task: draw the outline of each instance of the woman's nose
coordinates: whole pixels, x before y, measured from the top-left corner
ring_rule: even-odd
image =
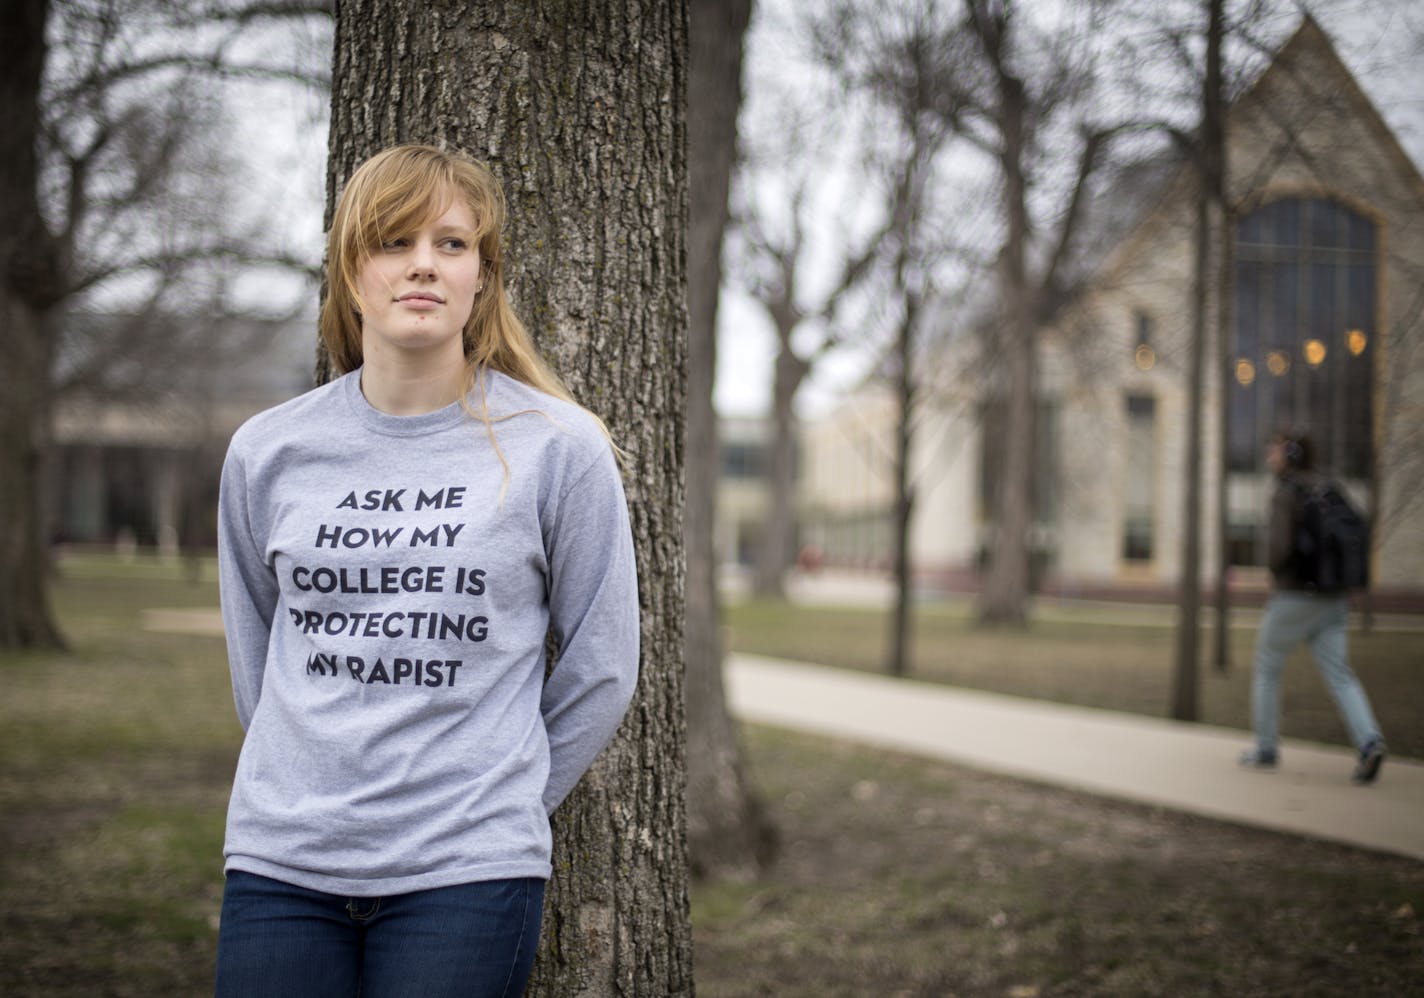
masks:
[[[423,240],[419,240],[413,244],[409,261],[409,268],[412,275],[431,276],[434,272],[435,255],[433,245]]]

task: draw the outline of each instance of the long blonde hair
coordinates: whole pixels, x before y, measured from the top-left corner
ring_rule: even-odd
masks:
[[[577,404],[570,391],[539,354],[527,330],[510,305],[504,288],[501,234],[507,216],[502,188],[487,165],[460,154],[425,145],[400,145],[381,151],[359,166],[342,191],[327,238],[327,296],[320,309],[319,331],[337,373],[345,374],[363,363],[361,315],[357,282],[360,269],[386,240],[406,234],[442,214],[456,197],[462,199],[475,220],[483,283],[462,336],[466,364],[464,400],[478,385],[484,410],[480,415],[494,439],[481,373],[494,370],[557,398]],[[594,416],[606,436],[608,429]]]

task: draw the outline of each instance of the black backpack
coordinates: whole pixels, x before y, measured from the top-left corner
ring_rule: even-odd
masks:
[[[1335,483],[1324,480],[1314,483],[1296,483],[1297,516],[1294,543],[1294,558],[1299,580],[1309,588],[1322,593],[1335,593],[1368,587],[1370,540],[1369,524],[1364,516],[1350,501]]]

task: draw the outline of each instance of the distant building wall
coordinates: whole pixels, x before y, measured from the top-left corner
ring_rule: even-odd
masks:
[[[1223,376],[1222,344],[1216,339],[1218,257],[1211,256],[1202,426],[1202,583],[1221,568],[1216,496],[1226,458],[1221,445],[1225,403],[1231,401],[1232,452],[1226,487],[1232,572],[1238,584],[1264,586],[1263,533],[1272,480],[1261,459],[1267,436],[1281,424],[1306,425],[1335,442],[1325,458],[1358,501],[1373,513],[1378,537],[1374,577],[1379,589],[1424,589],[1424,312],[1424,181],[1313,22],[1307,20],[1258,81],[1230,110],[1227,133],[1233,210],[1232,312],[1227,334],[1233,375]],[[1106,252],[1086,290],[1040,342],[1041,457],[1054,481],[1035,534],[1044,572],[1062,588],[1173,587],[1179,582],[1183,528],[1194,251],[1195,177],[1183,166],[1159,191],[1138,222]],[[802,509],[809,533],[853,562],[879,567],[889,555],[888,527],[852,531],[846,523],[888,524],[893,405],[885,391],[867,386],[806,432],[808,473],[803,482]],[[912,537],[917,568],[949,574],[972,571],[994,511],[986,506],[984,477],[1004,442],[970,401],[980,389],[972,377],[960,375],[922,418],[914,446],[920,489]],[[939,359],[946,369],[962,365],[963,344],[954,344]],[[1297,250],[1288,215],[1305,218]],[[1241,301],[1254,301],[1255,316],[1237,312]],[[1248,282],[1274,267],[1253,292]]]
[[[216,543],[216,506],[222,462],[231,434],[248,418],[309,388],[316,341],[314,325],[305,322],[266,327],[256,320],[248,336],[260,346],[236,358],[215,351],[206,368],[177,371],[161,396],[145,398],[74,395],[61,399],[52,418],[44,478],[49,538],[53,543],[138,545],[170,553],[182,548],[212,548]]]

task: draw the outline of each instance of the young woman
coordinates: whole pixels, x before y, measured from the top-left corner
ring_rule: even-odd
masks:
[[[246,731],[229,808],[217,979],[220,996],[519,995],[536,949],[551,848],[548,818],[615,731],[633,693],[638,659],[638,599],[629,519],[613,447],[600,420],[578,406],[542,361],[507,301],[501,279],[502,193],[485,166],[431,147],[401,146],[378,154],[355,171],[343,193],[328,237],[328,297],[320,315],[321,336],[341,377],[247,422],[232,439],[222,478],[219,551],[223,610],[238,718]],[[558,660],[546,678],[546,636],[552,636]]]

